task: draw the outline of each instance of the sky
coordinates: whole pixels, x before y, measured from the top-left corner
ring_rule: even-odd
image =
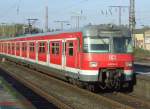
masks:
[[[108,6],[116,6],[120,5],[123,6],[129,6],[129,0],[1,0],[0,7],[0,23],[10,23],[8,24],[17,23],[26,23],[27,25],[27,19],[31,18],[35,18],[38,19],[38,20],[35,25],[40,27],[44,27],[45,12],[45,6],[49,6],[49,28],[60,28],[60,24],[55,22],[60,20],[63,21],[67,21],[71,24],[69,25],[64,25],[64,28],[71,28],[75,27],[76,21],[76,19],[70,16],[74,16],[81,15],[80,20],[80,26],[83,26],[89,24],[89,23],[94,24],[98,24],[111,23],[118,24],[118,17],[119,19],[118,13],[118,9],[116,8],[111,8]],[[136,14],[136,24],[137,28],[142,27],[143,25],[147,26],[148,24],[150,27],[150,1],[148,0],[135,0],[136,4],[135,3],[136,10],[135,8]],[[122,11],[122,24],[128,24],[129,12],[128,8],[123,8]]]

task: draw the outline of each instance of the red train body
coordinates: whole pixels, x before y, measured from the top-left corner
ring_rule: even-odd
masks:
[[[27,35],[22,37],[8,38],[2,39],[0,42],[0,54],[4,56],[13,58],[18,60],[22,60],[32,64],[36,64],[48,67],[50,69],[52,68],[60,71],[60,74],[67,78],[71,78],[83,82],[97,84],[103,87],[116,87],[118,83],[131,83],[133,79],[133,67],[132,42],[130,33],[127,29],[114,26],[115,27],[103,26],[85,26],[82,31],[76,31],[60,32],[43,34],[31,35]]]

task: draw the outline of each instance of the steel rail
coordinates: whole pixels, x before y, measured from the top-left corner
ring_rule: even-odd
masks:
[[[127,105],[136,109],[150,109],[150,105],[149,102],[145,101],[144,101],[141,99],[134,97],[131,95],[131,96],[127,94],[121,93],[106,93],[104,94],[103,95],[103,96],[114,100],[120,103],[123,103]]]
[[[71,107],[64,103],[52,96],[48,94],[40,88],[35,84],[32,83],[32,82],[22,78],[19,78],[22,76],[18,76],[12,73],[8,72],[6,73],[9,73],[10,77],[11,76],[26,86],[31,89],[36,93],[43,97],[48,101],[52,103],[56,106],[61,109],[73,109]],[[5,70],[5,71],[7,70],[1,67],[1,69]]]
[[[23,75],[28,73],[31,77],[32,76],[36,75],[36,77],[45,78],[43,79],[47,80],[55,81],[55,83],[63,85],[64,87],[68,87],[69,90],[75,93],[82,94],[82,96],[83,96],[91,100],[96,101],[100,104],[96,104],[99,106],[101,105],[102,106],[97,108],[106,109],[115,109],[113,108],[120,109],[135,109],[127,105],[123,104],[122,104],[111,99],[109,99],[100,95],[96,94],[90,92],[74,86],[66,83],[60,80],[53,78],[49,76],[30,69],[26,68],[22,66],[17,65],[6,65],[4,62],[3,66],[1,63],[0,66],[1,68],[9,73],[10,75],[18,80],[28,87],[32,89],[34,91],[40,95],[45,98],[52,103],[55,103],[53,104],[59,107],[57,108],[65,109],[69,109],[76,108],[71,106],[73,105],[64,103],[62,103],[62,100],[59,100],[53,96],[49,95],[49,93],[47,93],[46,89],[43,90],[39,83],[38,85],[33,82],[31,82],[35,80],[30,81],[26,79],[22,79],[25,77]],[[19,74],[15,74],[20,71],[23,71],[18,75]],[[7,67],[9,66],[9,69],[4,69]],[[15,69],[19,70],[18,71],[14,70]],[[85,106],[87,105],[89,104],[85,104]],[[97,107],[92,107],[95,108]],[[8,64],[8,62],[6,63]],[[12,70],[13,67],[13,71]],[[24,70],[24,74],[23,73]],[[44,85],[43,83],[42,85]]]

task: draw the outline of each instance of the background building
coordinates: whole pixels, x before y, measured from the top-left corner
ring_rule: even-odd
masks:
[[[140,48],[147,50],[150,50],[150,28],[144,28],[142,29],[136,29],[134,32],[135,43],[135,47]]]

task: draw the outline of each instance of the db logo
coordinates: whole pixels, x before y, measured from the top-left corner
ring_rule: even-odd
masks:
[[[116,55],[109,55],[109,60],[113,61],[117,60],[117,59]]]

